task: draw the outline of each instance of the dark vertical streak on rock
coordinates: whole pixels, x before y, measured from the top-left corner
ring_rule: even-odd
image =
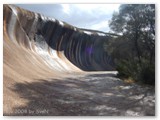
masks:
[[[48,52],[49,55],[56,58],[55,53],[56,53],[59,59],[64,60],[63,55],[74,65],[81,69],[81,70],[90,71],[95,71],[100,70],[98,71],[107,70],[114,70],[114,67],[112,66],[112,62],[106,51],[104,50],[103,46],[104,42],[110,38],[110,37],[105,34],[106,35],[99,35],[97,31],[81,29],[72,26],[67,24],[68,23],[61,22],[57,20],[45,17],[37,13],[34,13],[20,8],[12,5],[4,5],[3,12],[4,10],[3,20],[6,25],[6,28],[9,36],[11,40],[15,41],[21,46],[34,51],[37,52],[44,51],[39,54],[44,54],[43,52]],[[14,28],[7,28],[9,27],[12,22]],[[63,67],[65,66],[59,62],[58,64]],[[47,59],[53,59],[47,57],[43,55]],[[17,20],[15,21],[10,21],[12,20]],[[51,53],[54,52],[53,54]]]

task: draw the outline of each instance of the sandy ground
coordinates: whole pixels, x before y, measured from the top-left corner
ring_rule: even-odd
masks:
[[[9,87],[4,94],[8,96],[4,96],[4,100],[8,99],[8,103],[4,102],[4,115],[29,115],[33,116],[37,115],[62,116],[155,116],[155,104],[154,89],[150,87],[144,87],[134,84],[128,84],[115,77],[113,73],[98,72],[100,73],[86,73],[83,75],[76,74],[74,75],[70,75],[62,79],[51,78],[41,79],[35,79],[35,81],[22,83],[17,81],[14,85]]]

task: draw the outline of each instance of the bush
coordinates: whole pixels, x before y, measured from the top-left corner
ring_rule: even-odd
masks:
[[[128,72],[128,68],[126,62],[124,61],[122,61],[118,63],[116,68],[118,72],[118,77],[122,77],[126,78],[130,77],[130,73]]]
[[[155,66],[153,65],[149,65],[147,66],[143,66],[140,74],[140,78],[139,78],[142,82],[146,84],[155,85]]]
[[[139,71],[138,68],[139,68],[137,64],[131,61],[127,60],[120,60],[117,65],[118,76],[121,77],[127,78],[132,77],[133,79],[134,75],[135,77],[138,71]]]
[[[155,65],[153,64],[149,64],[148,62],[144,61],[143,60],[141,64],[137,64],[139,63],[134,61],[128,60],[122,60],[117,63],[117,68],[116,68],[118,72],[118,77],[125,78],[131,78],[136,81],[142,83],[151,85],[155,85]]]

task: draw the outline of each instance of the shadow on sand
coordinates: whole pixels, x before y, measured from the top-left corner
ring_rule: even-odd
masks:
[[[25,106],[19,107],[14,108],[13,114],[4,114],[6,115],[23,116],[21,115],[38,116],[67,116],[101,116],[99,115],[106,116],[104,115],[111,116],[125,116],[129,115],[138,116],[151,116],[155,115],[154,91],[149,88],[141,88],[140,86],[133,84],[127,84],[120,80],[112,76],[111,74],[107,75],[102,74],[96,75],[98,74],[92,74],[94,75],[89,75],[72,78],[65,78],[64,80],[52,79],[51,78],[45,79],[39,79],[39,82],[25,83],[17,83],[13,90],[19,94],[20,98],[27,99],[29,103]]]

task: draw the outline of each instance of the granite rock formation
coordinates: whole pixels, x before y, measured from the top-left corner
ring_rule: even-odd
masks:
[[[70,66],[86,71],[100,71],[113,70],[113,62],[110,57],[104,49],[104,42],[108,40],[111,36],[108,34],[98,31],[83,29],[78,28],[61,21],[59,21],[53,18],[49,18],[42,15],[38,13],[36,13],[22,9],[13,5],[4,5],[4,19],[3,17],[4,25],[4,43],[7,39],[18,45],[30,51],[35,52],[41,56],[44,61],[48,66],[57,71],[66,71],[74,70]]]

